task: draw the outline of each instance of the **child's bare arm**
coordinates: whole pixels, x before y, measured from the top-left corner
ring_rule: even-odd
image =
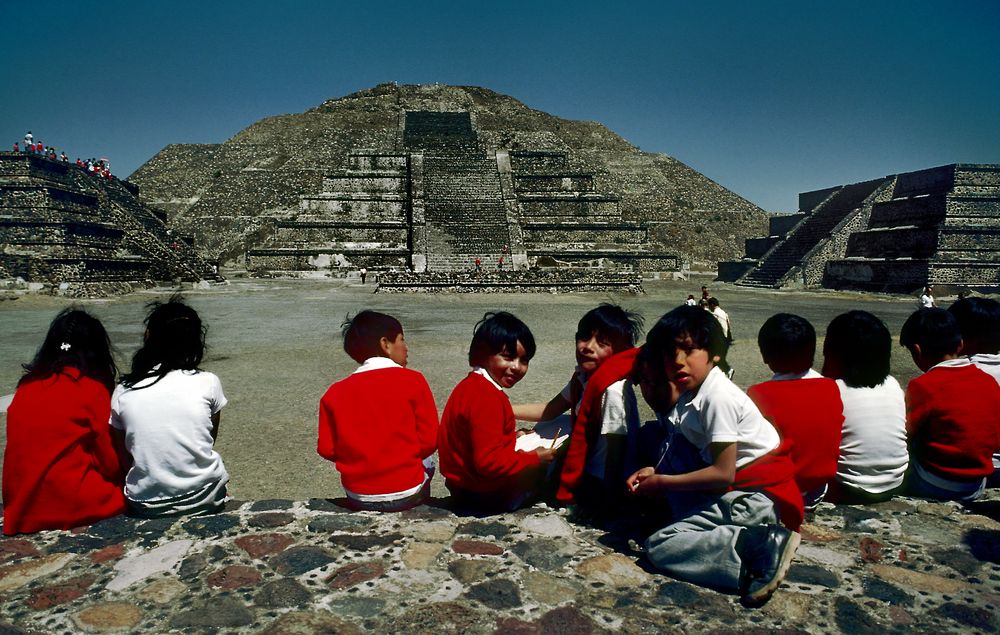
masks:
[[[712,443],[709,450],[714,458],[713,464],[695,471],[677,475],[655,474],[646,471],[653,468],[645,468],[634,474],[627,481],[630,490],[642,494],[655,494],[666,490],[687,491],[720,491],[731,485],[734,481],[736,468],[736,443]]]
[[[551,420],[569,410],[571,404],[560,394],[558,394],[546,403],[521,404],[512,406],[515,418],[519,420],[535,422]]]
[[[218,436],[221,418],[221,411],[214,413],[211,417],[212,426],[211,435],[214,443],[218,440]]]

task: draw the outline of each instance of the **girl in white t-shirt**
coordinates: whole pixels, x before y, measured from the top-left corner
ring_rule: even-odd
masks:
[[[887,327],[878,317],[865,311],[855,310],[837,316],[830,323],[825,336],[823,375],[835,379],[840,390],[844,416],[837,475],[825,499],[830,502],[848,504],[869,504],[888,500],[901,488],[908,465],[904,393],[896,379],[889,374],[892,340]]]
[[[143,345],[134,355],[130,372],[123,376],[112,397],[112,426],[121,437],[133,461],[125,482],[126,503],[131,514],[143,517],[202,514],[220,511],[226,499],[226,487],[229,477],[221,458],[213,446],[217,437],[221,410],[227,402],[217,375],[199,369],[205,350],[205,328],[196,312],[177,295],[165,303],[154,302],[146,319]]]

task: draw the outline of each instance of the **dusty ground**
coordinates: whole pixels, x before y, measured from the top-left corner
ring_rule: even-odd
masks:
[[[376,286],[336,281],[308,280],[235,280],[231,285],[204,291],[190,291],[185,294],[209,326],[209,351],[203,367],[219,375],[230,402],[223,412],[219,449],[232,477],[231,492],[241,499],[285,498],[297,500],[342,495],[335,469],[315,453],[317,402],[330,383],[349,374],[356,366],[342,350],[338,328],[345,315],[368,307],[393,314],[402,321],[410,348],[410,366],[426,375],[441,410],[452,388],[467,373],[466,356],[473,326],[485,311],[503,309],[515,313],[531,327],[539,347],[527,377],[509,393],[513,402],[545,400],[561,389],[572,371],[574,326],[581,315],[598,303],[610,300],[642,313],[649,327],[666,311],[683,302],[689,292],[699,296],[701,284],[708,284],[732,318],[737,341],[730,354],[736,382],[744,388],[770,376],[755,347],[757,329],[775,311],[794,311],[812,321],[821,337],[827,323],[837,314],[856,308],[869,310],[883,319],[895,335],[915,305],[915,298],[854,293],[761,291],[716,284],[706,275],[685,281],[646,281],[646,295],[568,294],[478,294],[426,295],[372,294]],[[13,393],[23,363],[31,358],[54,314],[69,301],[45,296],[28,296],[0,302],[0,395]],[[125,368],[141,337],[145,302],[170,295],[162,289],[111,300],[94,300],[81,302],[104,322],[120,355],[120,365]],[[894,346],[892,372],[904,386],[917,372],[904,348]],[[440,479],[435,479],[435,495],[446,494]],[[5,434],[0,430],[0,446],[5,444]]]

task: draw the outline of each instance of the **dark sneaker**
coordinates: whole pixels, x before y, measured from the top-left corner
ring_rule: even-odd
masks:
[[[789,569],[792,559],[801,539],[800,534],[789,530],[779,525],[764,526],[745,528],[737,549],[743,561],[744,571],[741,587],[742,593],[741,599],[745,604],[758,605],[766,602],[778,587]]]

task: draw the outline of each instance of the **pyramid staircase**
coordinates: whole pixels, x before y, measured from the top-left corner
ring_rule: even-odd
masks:
[[[785,238],[766,252],[757,265],[745,273],[735,282],[740,285],[773,288],[779,287],[802,267],[807,255],[829,239],[833,230],[850,216],[857,213],[865,202],[887,179],[883,178],[845,186],[837,189],[804,216],[799,223],[789,231]]]

